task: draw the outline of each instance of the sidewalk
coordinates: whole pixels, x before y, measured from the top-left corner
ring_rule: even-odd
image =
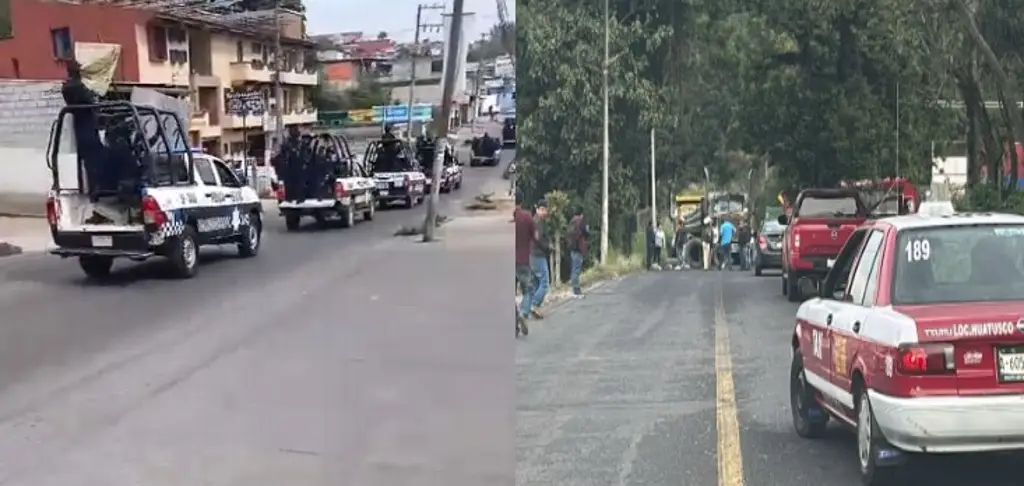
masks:
[[[12,254],[29,253],[45,251],[51,243],[52,239],[47,221],[41,218],[22,218],[0,217],[0,257],[12,255],[8,244],[21,250]]]

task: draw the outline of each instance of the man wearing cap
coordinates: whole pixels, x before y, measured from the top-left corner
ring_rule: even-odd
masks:
[[[522,299],[517,315],[517,333],[528,334],[528,330],[525,320],[530,316],[533,299],[534,275],[530,265],[533,242],[536,236],[533,216],[522,207],[523,196],[520,190],[515,192],[515,208],[513,218],[515,226],[515,267],[516,279],[522,292]]]
[[[531,268],[537,280],[537,285],[534,291],[530,315],[537,319],[542,319],[543,315],[536,309],[543,304],[548,290],[550,277],[548,263],[548,257],[551,251],[551,244],[550,231],[547,220],[548,210],[546,199],[541,199],[536,206],[536,214],[534,218],[535,231],[530,263]]]

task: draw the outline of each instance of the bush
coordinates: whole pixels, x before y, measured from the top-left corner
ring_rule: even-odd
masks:
[[[980,184],[964,192],[962,196],[954,197],[953,202],[958,211],[969,211],[982,212],[986,211],[997,212],[1005,212],[1017,214],[1024,214],[1024,191],[1006,190],[1001,198],[997,187],[990,185],[984,185]]]

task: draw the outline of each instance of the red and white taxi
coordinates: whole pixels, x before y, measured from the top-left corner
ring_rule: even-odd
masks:
[[[909,215],[870,221],[856,230],[841,251],[826,278],[817,286],[811,280],[801,280],[802,290],[816,296],[799,306],[792,341],[793,354],[790,379],[792,415],[797,434],[808,439],[822,436],[831,417],[856,429],[861,474],[865,485],[887,484],[908,453],[962,453],[1024,449],[1024,216],[991,214],[949,214],[941,216]]]

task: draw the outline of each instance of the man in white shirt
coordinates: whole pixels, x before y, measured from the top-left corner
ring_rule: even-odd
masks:
[[[655,249],[655,253],[652,259],[653,263],[657,265],[660,270],[662,259],[662,254],[665,242],[665,235],[660,224],[655,227],[654,237]]]

